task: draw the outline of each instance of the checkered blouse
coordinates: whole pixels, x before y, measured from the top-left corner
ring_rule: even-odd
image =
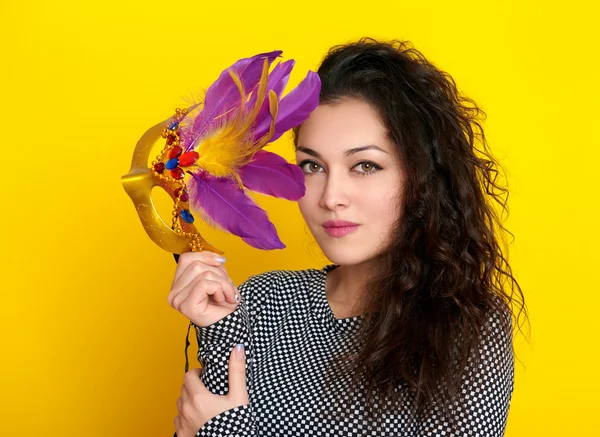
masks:
[[[362,316],[336,319],[326,298],[325,289],[326,273],[336,265],[329,265],[321,269],[311,269],[295,271],[279,270],[252,276],[238,288],[243,299],[235,311],[217,322],[205,328],[195,327],[199,345],[198,358],[203,367],[201,380],[211,392],[224,396],[228,390],[228,359],[235,344],[244,343],[246,350],[246,369],[249,404],[233,408],[215,416],[203,425],[196,435],[205,437],[246,436],[455,436],[473,436],[490,437],[503,436],[513,389],[514,365],[511,338],[503,333],[498,318],[492,319],[480,348],[482,358],[479,365],[465,374],[462,391],[465,401],[455,412],[459,429],[453,431],[441,412],[432,407],[425,419],[415,420],[406,409],[385,413],[375,426],[365,420],[363,404],[353,400],[354,407],[345,413],[332,407],[332,402],[321,391],[327,366],[333,355],[351,347],[354,352],[359,346],[355,341],[346,341],[362,322]],[[344,381],[336,381],[339,394],[345,394]],[[501,349],[492,341],[495,336],[502,336]]]

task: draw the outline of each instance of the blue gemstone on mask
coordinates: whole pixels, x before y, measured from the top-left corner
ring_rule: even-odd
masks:
[[[188,211],[190,210],[182,209],[180,213],[182,219],[185,221],[189,223],[193,223],[194,222],[194,218],[192,214]]]
[[[179,161],[178,158],[173,158],[166,162],[165,167],[166,168],[169,170],[173,170],[175,168],[179,165]]]
[[[175,129],[179,124],[179,122],[174,122],[169,125],[169,130],[175,130]]]

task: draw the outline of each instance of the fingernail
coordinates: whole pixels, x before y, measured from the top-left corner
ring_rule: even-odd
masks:
[[[226,259],[225,257],[221,256],[216,256],[215,259],[216,261],[221,263],[225,263]]]
[[[240,299],[240,298],[237,292],[235,292],[235,299],[236,303],[239,303]]]
[[[236,359],[241,360],[243,360],[245,357],[245,351],[244,344],[242,343],[236,345]]]

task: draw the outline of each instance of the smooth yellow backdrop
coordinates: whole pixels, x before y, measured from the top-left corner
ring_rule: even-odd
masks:
[[[277,48],[298,61],[289,87],[317,66],[328,47],[364,36],[407,39],[455,79],[462,90],[477,101],[488,114],[486,132],[492,148],[508,168],[511,191],[508,227],[517,236],[510,253],[514,270],[526,294],[531,323],[531,345],[517,336],[516,382],[506,436],[598,436],[600,382],[596,372],[598,357],[598,231],[597,161],[600,157],[598,135],[598,11],[595,2],[492,1],[362,2],[300,1],[296,2],[114,1],[95,2],[3,0],[0,4],[2,146],[3,150],[2,207],[0,436],[171,436],[183,374],[186,319],[166,304],[175,264],[173,257],[153,244],[145,234],[119,179],[128,171],[133,147],[146,128],[163,119],[214,80],[220,71],[237,59]],[[272,269],[319,267],[325,262],[309,235],[294,203],[260,196],[287,247],[284,251],[260,252],[221,232],[206,231],[210,241],[227,252],[227,267],[236,284],[253,274]],[[269,148],[293,159],[289,136]],[[196,368],[193,339],[189,357]],[[169,214],[166,197],[157,196]]]

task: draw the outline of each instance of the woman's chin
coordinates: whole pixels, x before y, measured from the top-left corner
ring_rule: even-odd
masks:
[[[362,251],[358,248],[354,249],[346,247],[338,248],[331,248],[320,246],[324,254],[331,263],[342,266],[348,266],[360,264],[367,261],[371,258],[367,252],[363,249]]]
[[[323,241],[317,241],[318,244],[322,252],[331,263],[342,266],[349,266],[363,264],[373,260],[382,253],[381,248],[376,247],[372,247],[367,244],[332,244],[327,238]]]

